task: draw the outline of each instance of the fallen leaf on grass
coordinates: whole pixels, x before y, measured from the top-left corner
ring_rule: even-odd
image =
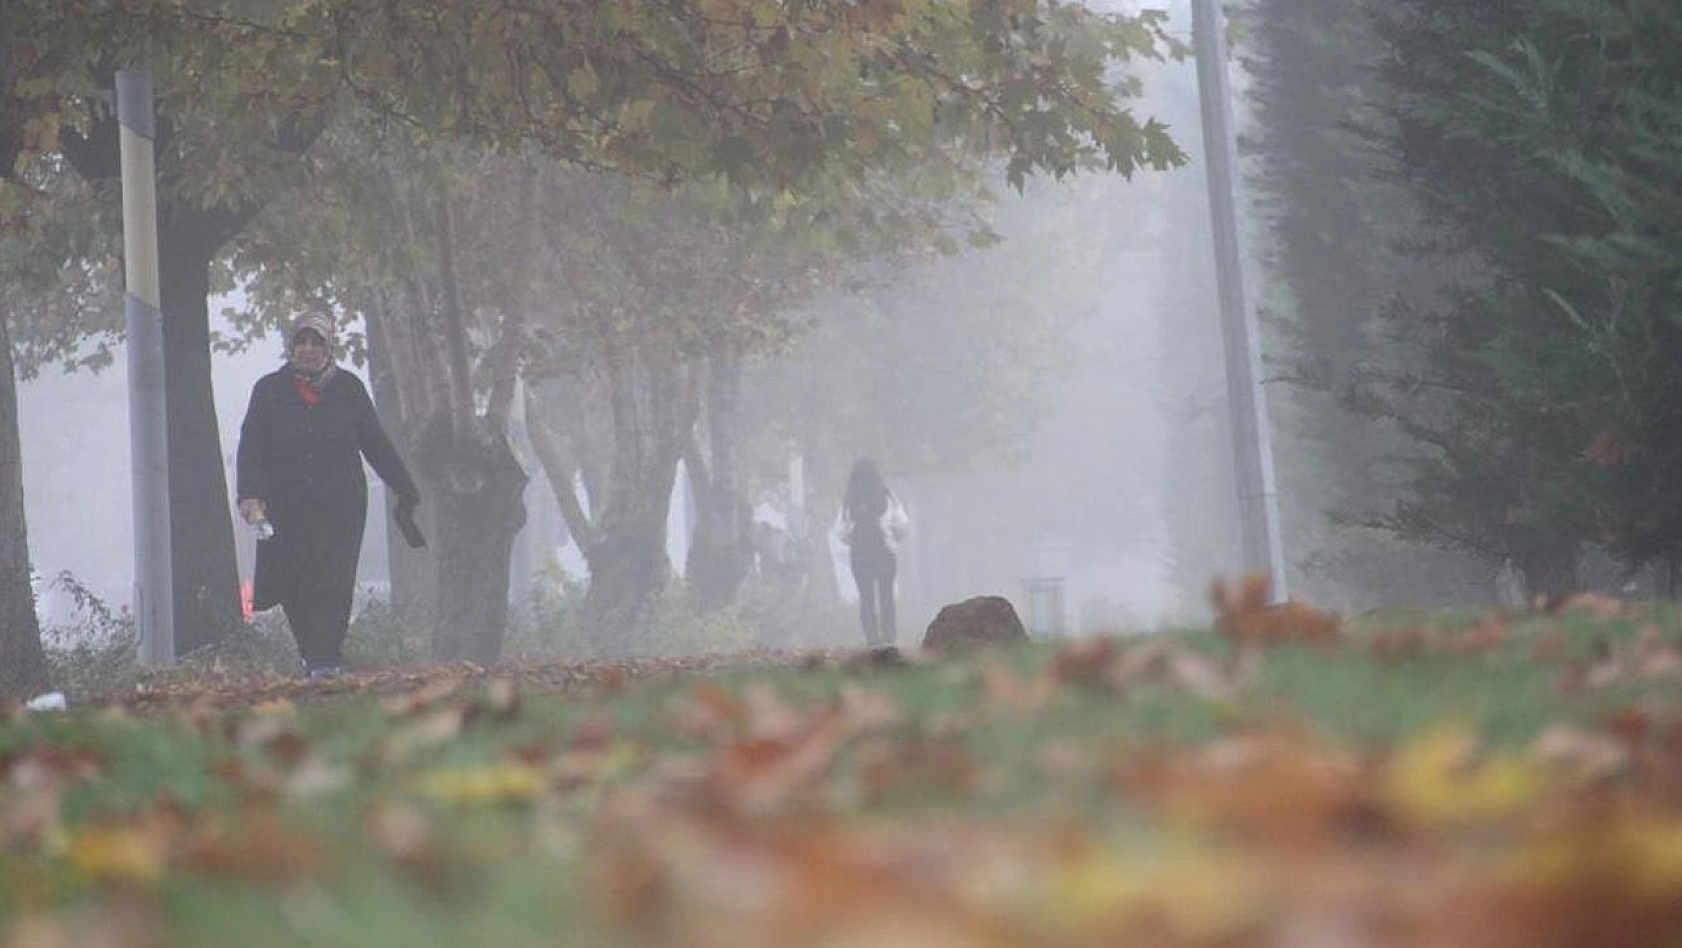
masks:
[[[1072,932],[1084,930],[1119,932],[1160,927],[1169,944],[1212,945],[1240,943],[1263,927],[1270,908],[1268,877],[1248,861],[1184,842],[1177,846],[1131,853],[1124,858],[1112,851],[1087,844],[1067,853],[1041,872],[1037,895],[1032,901],[1045,916],[1046,926]]]
[[[1629,606],[1624,601],[1606,595],[1589,592],[1581,592],[1569,596],[1559,603],[1556,611],[1579,615],[1597,622],[1608,622],[1627,617]]]
[[[984,852],[954,837],[873,833],[820,821],[775,824],[760,832],[732,822],[691,818],[679,812],[635,807],[616,813],[597,851],[592,855],[597,907],[605,921],[634,933],[638,944],[708,948],[749,945],[802,946],[969,946],[987,948],[1032,944],[1026,929],[975,905],[964,893],[988,888],[970,883],[993,862]]]
[[[1405,742],[1388,765],[1385,786],[1386,800],[1405,821],[1427,827],[1490,825],[1517,816],[1542,792],[1543,776],[1536,763],[1508,754],[1486,754],[1474,733],[1451,725],[1439,725]]]
[[[400,760],[418,751],[431,749],[453,740],[463,732],[468,717],[467,708],[458,705],[445,707],[426,713],[424,717],[413,720],[391,734],[382,742],[379,754],[380,759],[389,763]]]
[[[1038,676],[1025,683],[1014,671],[996,662],[990,661],[980,667],[979,672],[990,707],[1014,714],[1032,713],[1042,710],[1049,705],[1056,695],[1055,680],[1044,676]]]
[[[1124,762],[1116,774],[1116,786],[1131,800],[1148,804],[1171,825],[1214,831],[1249,841],[1263,841],[1272,846],[1316,846],[1360,832],[1370,834],[1386,824],[1370,784],[1369,774],[1360,762],[1316,748],[1292,734],[1271,734],[1228,738],[1195,752],[1161,748]]]
[[[1244,577],[1236,590],[1229,590],[1224,580],[1217,578],[1211,586],[1210,599],[1216,611],[1216,632],[1236,645],[1270,646],[1297,643],[1327,647],[1339,644],[1343,635],[1341,625],[1336,616],[1295,601],[1288,601],[1275,605],[1270,602],[1270,582],[1265,574],[1253,572]]]
[[[1410,626],[1399,630],[1380,630],[1373,632],[1368,641],[1369,654],[1377,662],[1388,663],[1418,659],[1428,654],[1432,645],[1432,634],[1423,626]]]
[[[422,795],[437,801],[464,806],[486,806],[528,802],[543,792],[546,784],[542,773],[533,767],[518,762],[505,762],[481,767],[453,768],[432,771],[420,777],[419,786]]]
[[[982,775],[979,761],[959,739],[949,737],[926,740],[880,740],[865,745],[859,749],[858,780],[864,803],[870,804],[914,793],[931,794],[960,799],[973,795],[981,782]]]
[[[1542,762],[1563,769],[1580,782],[1596,782],[1621,772],[1628,766],[1630,757],[1626,743],[1610,736],[1590,733],[1564,725],[1555,725],[1543,732],[1533,744],[1532,753]]]
[[[286,825],[272,805],[249,806],[231,820],[214,819],[197,828],[187,842],[183,862],[190,869],[206,876],[266,881],[287,881],[316,875],[325,863],[325,855],[317,843]]]
[[[83,876],[102,882],[152,884],[163,876],[168,857],[168,840],[160,826],[143,823],[111,823],[79,827],[71,832],[68,844],[67,858],[71,866]]]
[[[395,719],[413,718],[436,707],[460,690],[463,682],[458,678],[443,678],[431,681],[420,687],[382,702],[382,706],[388,716]]]
[[[1109,691],[1114,685],[1110,673],[1118,653],[1118,643],[1112,636],[1072,642],[1059,647],[1047,668],[1052,680],[1063,686],[1082,687],[1097,691]]]
[[[95,908],[73,909],[52,914],[38,913],[17,917],[0,935],[0,944],[7,948],[156,948],[167,943],[164,923],[156,907],[139,900],[107,900]]]
[[[1470,657],[1485,654],[1502,646],[1507,641],[1510,625],[1504,617],[1492,614],[1485,617],[1471,627],[1448,634],[1443,640],[1443,648],[1448,654],[1460,657]]]

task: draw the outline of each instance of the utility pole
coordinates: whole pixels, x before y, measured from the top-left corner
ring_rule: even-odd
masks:
[[[1249,304],[1241,258],[1236,172],[1237,159],[1221,0],[1192,0],[1194,45],[1199,84],[1205,160],[1224,345],[1229,409],[1245,569],[1268,574],[1274,603],[1285,601],[1288,594],[1280,534],[1269,422],[1261,390],[1257,319]]]
[[[127,337],[135,563],[134,615],[137,624],[139,660],[144,665],[171,664],[175,658],[164,360],[157,239],[154,150],[155,126],[152,82],[148,68],[121,70],[116,75],[117,110],[119,123],[126,293],[124,303]]]

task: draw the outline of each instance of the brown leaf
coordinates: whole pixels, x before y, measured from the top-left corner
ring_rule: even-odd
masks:
[[[1537,758],[1548,764],[1565,769],[1582,782],[1597,782],[1625,770],[1630,762],[1626,744],[1613,737],[1588,733],[1565,725],[1553,725],[1542,733],[1533,745],[1532,752]]]
[[[1236,697],[1248,684],[1256,664],[1256,649],[1242,649],[1231,665],[1224,668],[1211,659],[1185,649],[1176,649],[1169,655],[1169,671],[1174,682],[1198,697],[1213,701],[1228,701]]]
[[[1431,643],[1430,633],[1423,627],[1411,626],[1400,630],[1380,630],[1373,633],[1369,640],[1369,652],[1374,660],[1383,663],[1389,663],[1416,659],[1426,654]]]
[[[1130,797],[1153,804],[1171,823],[1217,828],[1268,845],[1317,845],[1352,832],[1389,831],[1373,793],[1369,770],[1356,761],[1316,750],[1290,734],[1229,738],[1194,753],[1161,750],[1123,767],[1118,775],[1119,785]]]
[[[1011,713],[1032,713],[1043,709],[1056,697],[1055,684],[1052,678],[1040,676],[1025,684],[1010,668],[990,660],[979,669],[989,705]]]
[[[324,855],[318,845],[286,826],[272,807],[248,807],[233,824],[222,822],[207,824],[187,845],[184,861],[188,868],[201,874],[219,878],[240,878],[273,881],[295,880],[316,875],[324,862]]]
[[[1329,647],[1338,644],[1342,638],[1341,624],[1334,615],[1294,601],[1270,605],[1270,582],[1264,573],[1252,572],[1245,576],[1237,590],[1229,591],[1224,580],[1217,578],[1212,584],[1210,598],[1217,612],[1216,631],[1234,644],[1269,646],[1298,643]]]
[[[1451,635],[1445,640],[1444,648],[1452,654],[1467,657],[1484,654],[1500,647],[1505,643],[1509,630],[1509,623],[1503,616],[1493,614],[1483,618],[1476,625]]]
[[[382,702],[382,706],[388,716],[398,719],[411,718],[432,709],[455,694],[462,687],[462,679],[452,677],[429,682],[420,688]]]
[[[1589,592],[1580,592],[1567,597],[1559,604],[1558,611],[1577,614],[1598,622],[1608,622],[1626,617],[1627,604],[1619,599],[1601,594]]]
[[[1059,647],[1049,664],[1049,673],[1052,679],[1060,685],[1082,687],[1099,691],[1110,691],[1116,683],[1111,680],[1110,670],[1117,657],[1118,647],[1116,638],[1104,637],[1073,642]]]
[[[468,717],[468,708],[464,706],[449,706],[429,713],[394,732],[383,743],[380,758],[388,762],[396,761],[418,750],[424,750],[436,747],[457,737],[463,730]]]
[[[156,907],[136,899],[107,900],[95,907],[63,911],[56,914],[28,914],[17,918],[0,933],[0,944],[7,948],[158,948],[167,944],[164,921]]]

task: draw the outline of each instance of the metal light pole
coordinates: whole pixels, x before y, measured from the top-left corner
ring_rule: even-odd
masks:
[[[1236,147],[1232,118],[1232,98],[1226,66],[1227,51],[1220,0],[1192,0],[1194,43],[1200,94],[1204,149],[1224,343],[1228,397],[1245,569],[1268,573],[1274,602],[1284,601],[1288,594],[1280,534],[1269,422],[1261,390],[1257,319],[1249,304],[1240,254],[1240,232],[1236,190]]]
[[[175,658],[164,360],[157,239],[154,151],[155,128],[152,83],[148,68],[118,71],[116,81],[123,205],[126,316],[135,558],[134,612],[141,664],[172,664]]]

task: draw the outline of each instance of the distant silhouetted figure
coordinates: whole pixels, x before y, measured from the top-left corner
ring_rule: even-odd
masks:
[[[896,551],[907,530],[908,517],[904,507],[887,487],[875,462],[869,458],[861,458],[854,463],[834,529],[837,539],[849,548],[851,570],[858,588],[861,626],[868,646],[892,645],[896,640],[894,586],[897,567]]]

